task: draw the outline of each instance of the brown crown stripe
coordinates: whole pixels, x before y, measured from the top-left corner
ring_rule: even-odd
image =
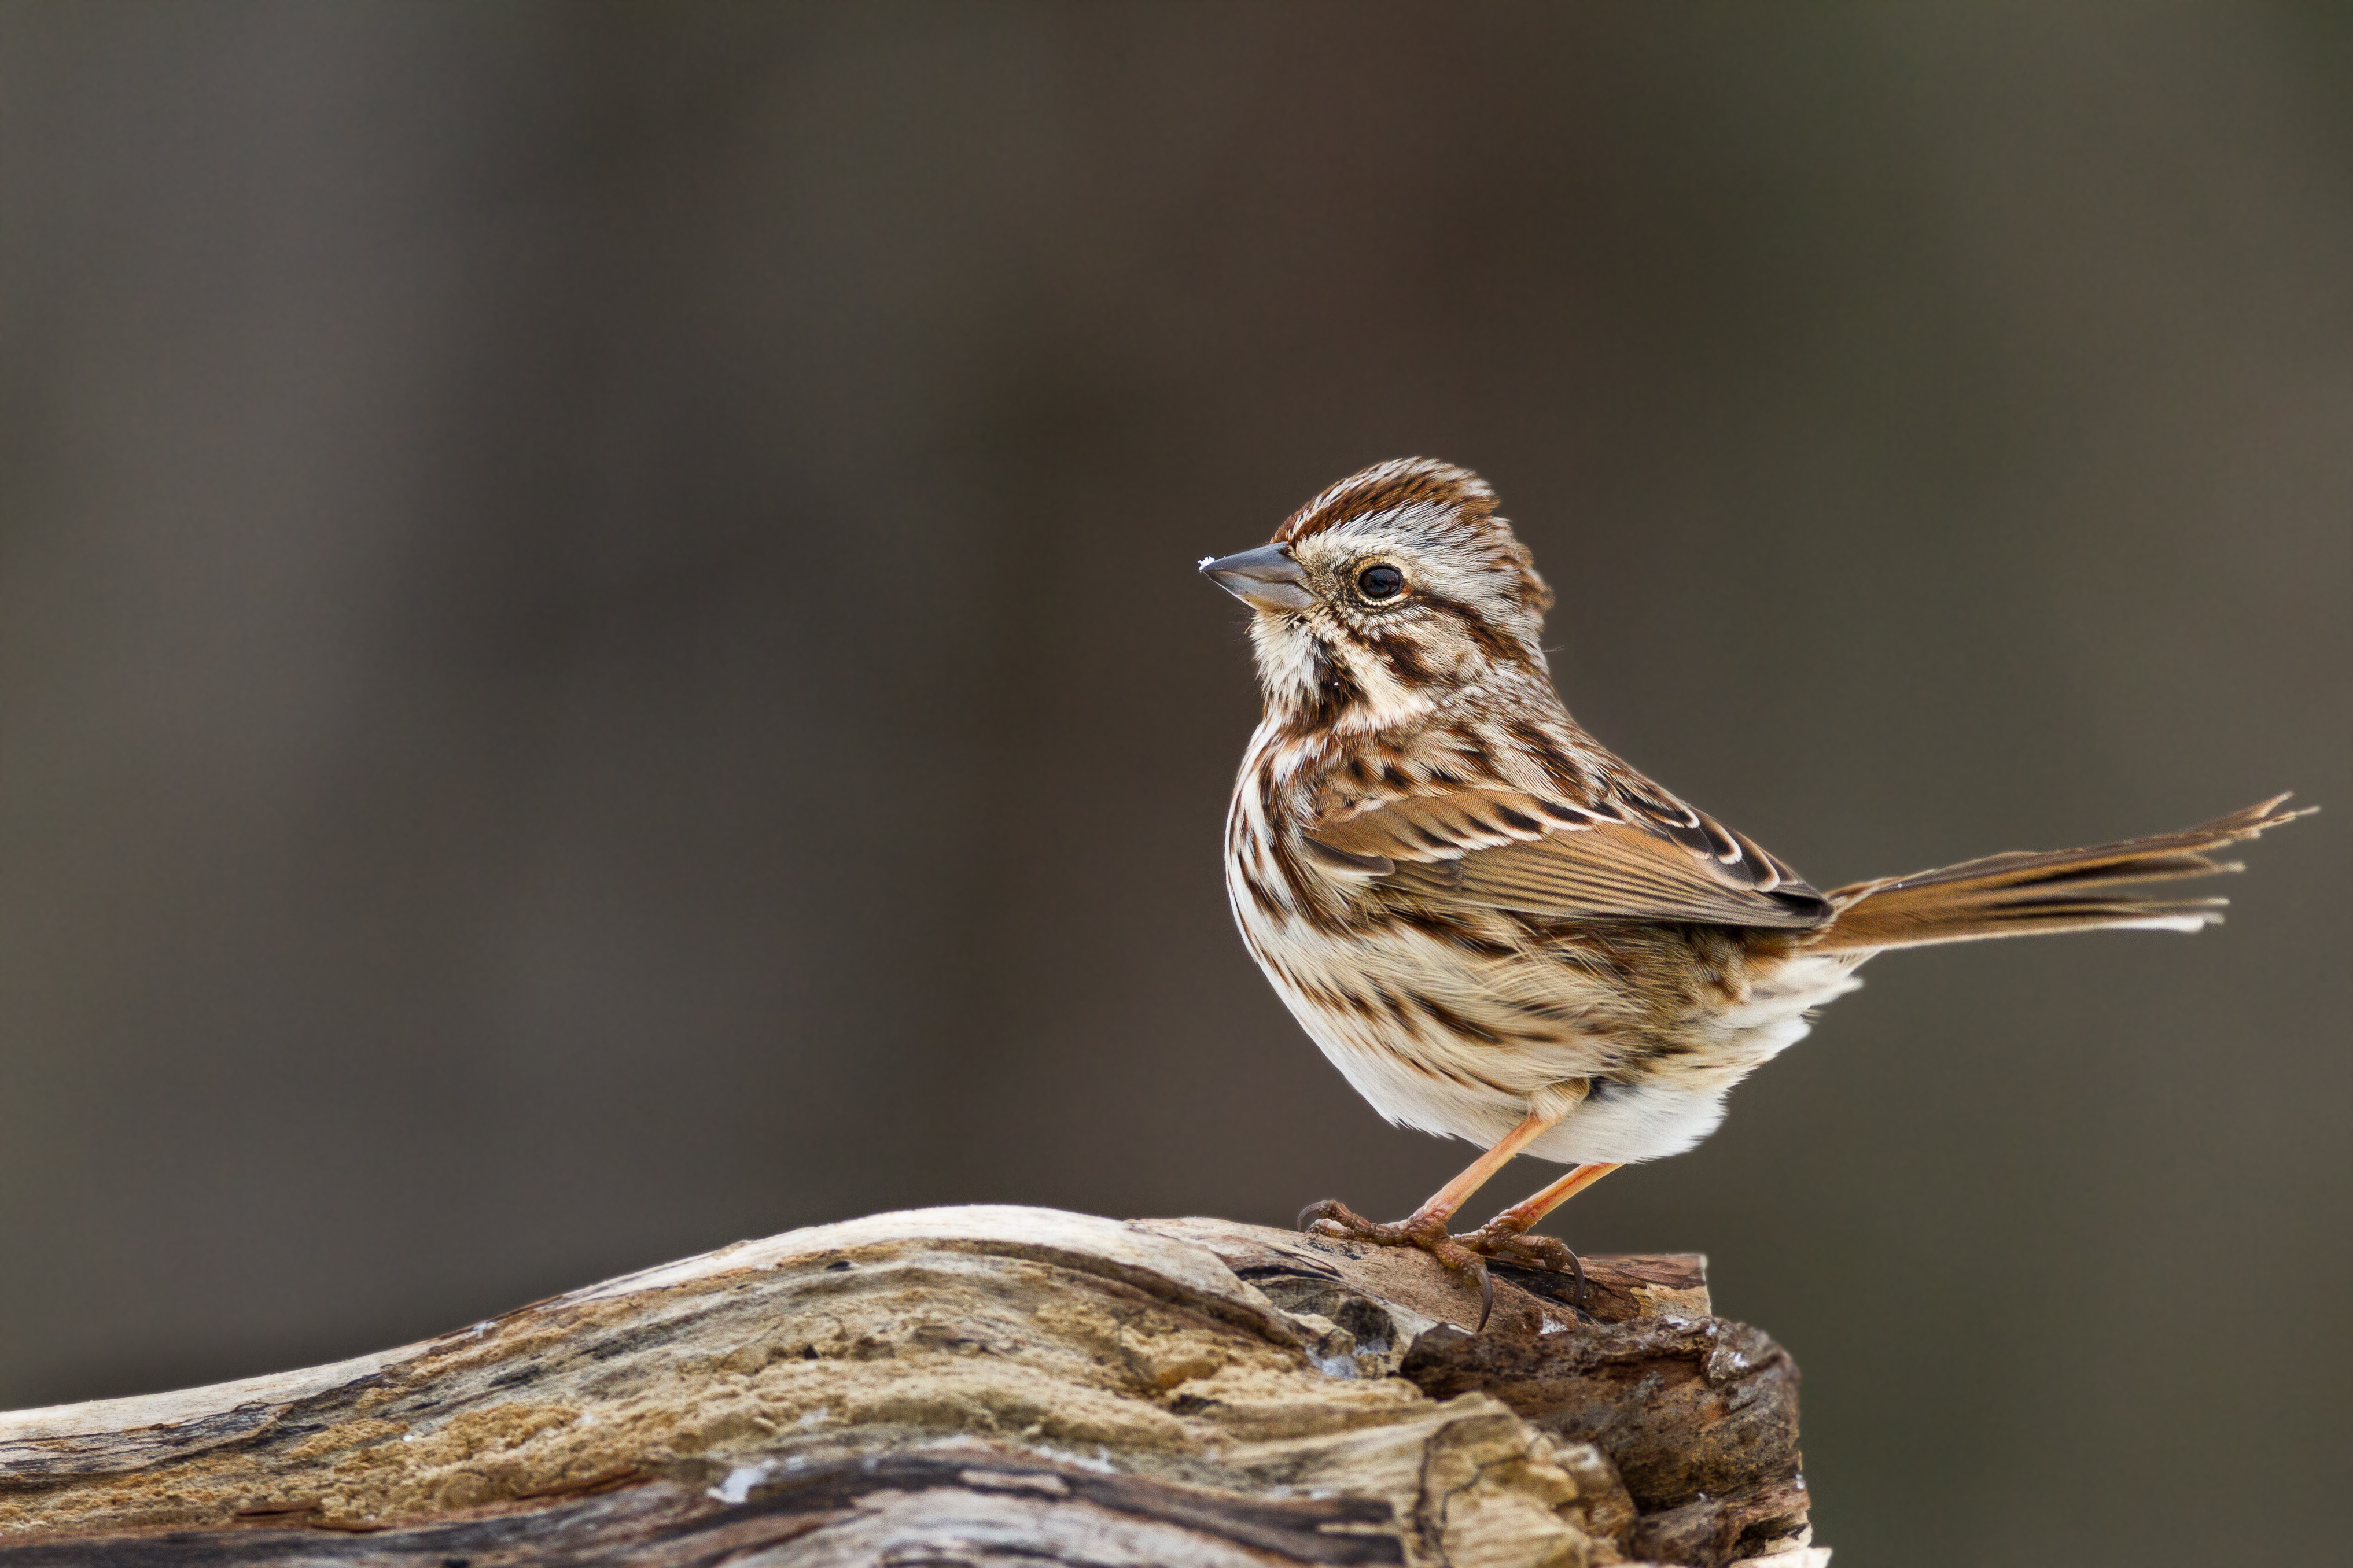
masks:
[[[1279,542],[1294,542],[1355,519],[1417,504],[1436,504],[1456,512],[1467,521],[1491,517],[1497,504],[1493,490],[1476,474],[1433,459],[1414,458],[1379,465],[1351,477],[1314,498],[1283,522],[1273,536]]]

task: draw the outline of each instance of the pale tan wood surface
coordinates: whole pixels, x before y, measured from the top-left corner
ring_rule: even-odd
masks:
[[[964,1207],[885,1215],[735,1246],[565,1294],[418,1344],[331,1365],[200,1389],[0,1415],[0,1568],[56,1564],[737,1564],[926,1563],[1578,1564],[1643,1561],[1812,1568],[1796,1438],[1795,1367],[1761,1332],[1712,1317],[1699,1258],[1595,1257],[1582,1305],[1559,1278],[1501,1270],[1494,1320],[1476,1336],[1477,1292],[1422,1257],[1208,1219],[1121,1222],[1035,1208]]]

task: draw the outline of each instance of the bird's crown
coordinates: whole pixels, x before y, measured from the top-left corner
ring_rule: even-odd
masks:
[[[1406,458],[1376,464],[1334,484],[1293,513],[1276,531],[1273,542],[1295,548],[1331,531],[1392,525],[1449,552],[1465,552],[1508,569],[1515,579],[1520,607],[1539,616],[1552,605],[1552,595],[1506,521],[1496,515],[1497,500],[1492,488],[1475,472],[1432,458]]]

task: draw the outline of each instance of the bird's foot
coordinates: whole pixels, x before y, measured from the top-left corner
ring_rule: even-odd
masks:
[[[1493,1306],[1493,1282],[1480,1250],[1448,1234],[1443,1217],[1419,1213],[1396,1225],[1370,1221],[1337,1200],[1324,1200],[1307,1206],[1299,1215],[1298,1228],[1310,1234],[1377,1246],[1419,1247],[1450,1269],[1476,1282],[1481,1293],[1481,1310],[1474,1333],[1483,1331]]]
[[[1477,1229],[1451,1238],[1454,1244],[1489,1258],[1529,1268],[1572,1275],[1575,1281],[1572,1301],[1581,1308],[1587,1296],[1588,1283],[1581,1258],[1563,1242],[1549,1237],[1527,1233],[1527,1221],[1516,1220],[1508,1210]]]

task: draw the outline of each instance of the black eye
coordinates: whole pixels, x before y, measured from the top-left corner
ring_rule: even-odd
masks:
[[[1403,590],[1405,584],[1403,574],[1396,567],[1385,563],[1367,566],[1357,574],[1356,584],[1366,599],[1382,600],[1394,597]]]

